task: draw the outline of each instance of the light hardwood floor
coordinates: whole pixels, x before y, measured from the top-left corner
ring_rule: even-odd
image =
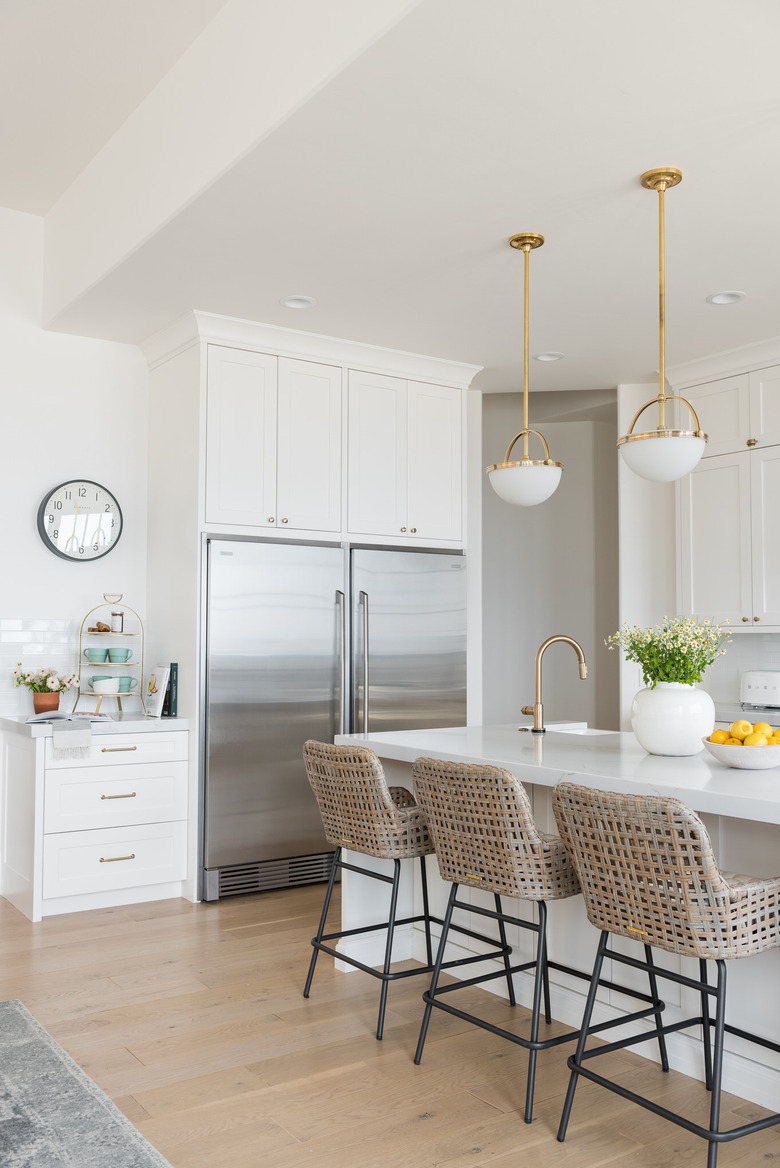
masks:
[[[540,1054],[535,1121],[530,1127],[521,1121],[527,1055],[510,1043],[436,1011],[421,1067],[412,1064],[421,1011],[421,978],[391,984],[384,1042],[374,1039],[379,983],[360,972],[340,974],[321,956],[310,1000],[300,995],[324,889],[316,886],[198,905],[175,901],[52,918],[34,926],[0,898],[0,999],[20,999],[175,1168],[432,1168],[599,1168],[650,1168],[705,1167],[704,1142],[599,1088],[581,1081],[565,1145],[554,1139],[567,1077],[565,1047]],[[699,1118],[707,1114],[703,1085],[625,1052],[611,1057],[612,1072]],[[775,1129],[721,1148],[719,1168],[780,1164],[780,1135]],[[527,1015],[481,989],[462,991],[491,1020],[521,1024]],[[736,1097],[726,1095],[723,1122],[729,1126],[762,1112]]]

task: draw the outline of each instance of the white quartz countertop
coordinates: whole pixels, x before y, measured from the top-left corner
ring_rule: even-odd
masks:
[[[91,728],[93,734],[112,735],[185,731],[189,730],[189,720],[182,718],[153,718],[137,713],[113,713],[110,720],[85,721]],[[66,724],[61,721],[57,723],[26,723],[26,716],[0,718],[0,732],[6,732],[22,735],[28,738],[41,738],[52,737],[52,726]]]
[[[473,764],[485,763],[506,768],[525,783],[551,787],[565,779],[593,787],[625,793],[657,794],[678,798],[700,812],[780,825],[780,766],[762,771],[737,770],[719,763],[703,750],[699,755],[684,757],[648,756],[631,733],[562,733],[549,728],[544,736],[518,731],[517,723],[506,725],[487,725],[337,736],[336,743],[368,746],[384,759],[411,762],[422,756]]]

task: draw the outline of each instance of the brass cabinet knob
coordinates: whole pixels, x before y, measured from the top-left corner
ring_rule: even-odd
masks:
[[[406,529],[405,525],[404,527],[401,527],[400,530],[403,533],[405,533],[407,529]]]
[[[755,621],[753,622],[757,622],[761,619],[757,616],[754,616],[753,620]]]
[[[411,533],[415,533],[417,532],[417,528],[416,527],[412,527],[411,529]]]
[[[746,444],[748,447],[752,447],[757,445],[758,440],[756,439],[750,438],[752,439],[748,439]]]
[[[289,523],[288,522],[288,517],[287,519],[286,517],[282,519],[282,523],[285,524]]]
[[[744,617],[743,616],[742,621],[743,623],[747,623],[749,619],[750,618]]]
[[[268,517],[268,521],[271,525],[272,524],[275,522],[275,518],[273,517]]]

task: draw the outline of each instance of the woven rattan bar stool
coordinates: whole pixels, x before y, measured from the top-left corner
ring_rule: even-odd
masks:
[[[725,1023],[726,960],[748,956],[780,946],[780,878],[762,879],[719,872],[705,826],[691,809],[677,799],[622,795],[590,789],[567,782],[556,787],[553,800],[556,821],[580,880],[589,920],[601,933],[577,1049],[567,1062],[572,1071],[557,1139],[564,1141],[578,1077],[583,1076],[636,1103],[708,1141],[707,1168],[716,1168],[718,1145],[780,1123],[780,1113],[724,1131],[719,1130],[724,1032],[731,1033],[779,1053],[780,1045],[732,1027]],[[643,1034],[586,1051],[599,973],[605,957],[636,969],[648,969],[648,951],[653,947],[699,960],[699,980],[653,965],[653,975],[694,989],[700,993],[701,1014]],[[706,1088],[711,1091],[709,1127],[702,1126],[597,1074],[587,1063],[592,1057],[696,1025],[702,1026]],[[640,941],[645,946],[645,962],[623,954],[608,945],[609,934]],[[716,963],[715,985],[708,983],[707,962]],[[709,1011],[710,997],[715,999],[714,1018]]]
[[[508,771],[493,766],[461,764],[420,757],[413,765],[413,786],[432,838],[442,879],[452,884],[431,985],[423,997],[426,1005],[414,1062],[419,1065],[434,1006],[522,1046],[529,1051],[524,1119],[532,1122],[537,1052],[578,1038],[578,1030],[547,1038],[539,1038],[542,996],[546,1023],[551,1022],[549,970],[554,969],[589,981],[590,974],[547,959],[547,901],[566,899],[579,893],[578,879],[561,839],[537,830],[528,797],[520,781]],[[503,968],[466,980],[439,985],[445,950],[455,908],[496,921],[501,945],[506,948],[506,923],[518,926],[537,937],[536,957],[513,965],[507,955]],[[530,1034],[522,1037],[453,1006],[445,999],[452,991],[506,976],[511,1006],[515,1004],[512,974],[530,970],[535,971]],[[602,984],[649,1004],[630,1017],[638,1019],[662,1011],[651,974],[649,995],[602,980]],[[505,913],[500,897],[504,896],[538,903],[536,923]],[[458,898],[459,885],[479,888],[493,894],[495,908],[480,907]],[[601,1023],[599,1030],[619,1025],[622,1021]]]
[[[319,952],[324,952],[380,979],[382,983],[376,1037],[382,1039],[389,981],[416,975],[429,975],[433,968],[431,923],[442,924],[441,919],[430,915],[425,857],[434,852],[423,815],[410,792],[402,787],[388,787],[379,757],[367,748],[333,745],[310,740],[304,744],[303,755],[308,777],[318,803],[326,837],[336,850],[317,933],[311,942],[313,950],[303,995],[308,999]],[[344,868],[391,886],[388,917],[378,923],[326,934],[325,925],[337,873]],[[427,964],[400,971],[391,971],[393,939],[396,927],[422,922],[425,930]],[[335,949],[329,942],[386,929],[384,961],[381,971]],[[423,908],[422,914],[397,920],[397,908],[402,860],[420,861]],[[342,859],[343,847],[352,852],[393,861],[393,876],[377,872]],[[460,932],[493,945],[490,939],[461,927]],[[493,950],[492,956],[506,957],[510,949],[504,944]],[[466,961],[445,962],[444,969]]]

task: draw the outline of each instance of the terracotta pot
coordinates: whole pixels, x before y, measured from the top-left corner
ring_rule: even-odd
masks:
[[[60,692],[33,692],[33,698],[34,710],[35,714],[54,711],[58,709],[60,700]]]

